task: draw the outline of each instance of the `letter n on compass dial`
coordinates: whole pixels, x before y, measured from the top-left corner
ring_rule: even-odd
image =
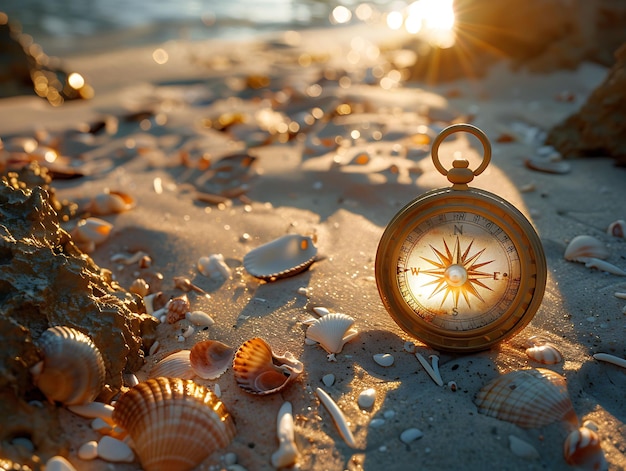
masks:
[[[502,229],[493,222],[481,217],[476,217],[463,221],[447,218],[447,223],[425,222],[428,227],[416,227],[404,241],[398,265],[398,283],[400,290],[406,294],[405,299],[416,314],[424,320],[446,330],[466,331],[480,328],[497,320],[509,307],[517,292],[520,278],[520,261],[515,246]]]

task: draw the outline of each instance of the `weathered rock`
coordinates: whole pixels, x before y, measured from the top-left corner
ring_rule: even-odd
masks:
[[[564,157],[586,156],[615,157],[618,166],[626,166],[626,141],[624,137],[626,133],[626,42],[616,53],[617,62],[609,72],[605,80],[593,92],[578,112],[570,116],[563,122],[551,129],[546,139],[546,143],[555,147]]]
[[[60,227],[57,214],[50,205],[48,192],[38,186],[30,189],[16,183],[14,175],[0,179],[0,343],[0,390],[2,406],[8,409],[38,416],[20,421],[24,428],[19,434],[31,437],[36,448],[34,456],[41,456],[39,447],[51,443],[35,443],[35,438],[42,434],[31,428],[35,426],[47,431],[49,426],[54,430],[55,413],[52,408],[50,423],[41,424],[40,410],[27,405],[31,399],[46,400],[33,384],[29,369],[40,360],[41,354],[35,343],[46,328],[55,325],[71,326],[89,335],[101,352],[105,363],[107,388],[101,395],[101,400],[107,401],[122,386],[122,371],[135,371],[143,365],[142,339],[153,340],[156,332],[156,319],[140,313],[136,298],[113,282],[106,270],[102,270],[75,246],[67,232]],[[16,432],[10,424],[11,416],[0,412],[0,443],[3,447],[13,439]]]

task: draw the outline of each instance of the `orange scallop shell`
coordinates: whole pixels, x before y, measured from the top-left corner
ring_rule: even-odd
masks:
[[[117,400],[113,414],[113,420],[127,431],[132,439],[132,445],[145,471],[185,471],[195,468],[216,450],[226,447],[232,440],[236,433],[234,421],[224,405],[211,390],[190,380],[159,378],[154,378],[137,384]]]
[[[480,413],[513,423],[524,428],[538,428],[559,421],[564,421],[576,426],[578,422],[573,406],[569,397],[565,378],[555,372],[545,369],[538,368],[513,371],[498,377],[486,384],[478,393],[475,401]]]
[[[233,348],[221,342],[214,340],[207,340],[196,343],[191,349],[189,358],[192,368],[196,375],[204,379],[215,379],[223,374],[231,363],[234,351]]]
[[[102,355],[89,336],[71,327],[65,326],[58,326],[47,329],[37,342],[43,353],[43,362],[40,370],[35,369],[33,373],[34,382],[49,400],[61,402],[66,405],[75,405],[91,402],[100,394],[105,383],[105,375],[106,371]]]
[[[253,338],[243,343],[236,353],[233,363],[234,377],[241,388],[250,393],[260,395],[266,395],[280,391],[296,378],[303,370],[303,364],[294,357],[289,351],[282,356],[275,355],[267,342],[260,338]]]

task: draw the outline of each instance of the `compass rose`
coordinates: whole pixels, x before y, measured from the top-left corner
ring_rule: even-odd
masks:
[[[429,298],[443,292],[443,297],[440,308],[444,303],[450,294],[454,303],[453,313],[457,314],[459,300],[461,295],[470,309],[472,296],[484,302],[483,298],[478,291],[478,287],[492,291],[492,289],[483,283],[480,279],[493,278],[493,273],[483,272],[481,268],[493,262],[494,260],[480,262],[480,259],[486,248],[472,252],[473,239],[463,251],[457,235],[452,252],[448,246],[446,240],[442,238],[443,246],[443,251],[439,250],[432,245],[429,245],[437,258],[433,260],[424,257],[420,257],[434,267],[420,272],[435,279],[421,286],[434,286]]]

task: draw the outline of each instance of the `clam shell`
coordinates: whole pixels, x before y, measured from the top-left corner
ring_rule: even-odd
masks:
[[[314,321],[307,329],[306,334],[306,338],[317,342],[330,354],[341,352],[344,345],[358,334],[357,330],[352,328],[354,321],[352,317],[342,313],[330,313]]]
[[[224,343],[214,340],[207,340],[196,343],[192,348],[190,354],[190,359],[191,367],[196,375],[204,379],[215,379],[222,375],[227,369],[231,363],[233,357],[234,349]]]
[[[261,279],[272,280],[295,275],[307,269],[315,260],[317,250],[311,237],[294,234],[288,234],[252,250],[245,255],[243,261],[244,268],[252,275]]]
[[[564,457],[567,463],[576,467],[576,469],[588,471],[603,471],[608,470],[608,465],[601,447],[599,435],[594,431],[586,427],[580,427],[569,434],[566,439],[563,447]]]
[[[223,404],[209,389],[190,380],[159,378],[154,378],[140,383],[129,390],[117,401],[113,415],[114,421],[124,428],[132,439],[132,445],[145,471],[186,471],[196,467],[213,452],[227,446],[232,440],[236,432],[232,417]]]
[[[577,426],[577,418],[567,391],[566,379],[558,374],[549,370],[538,368],[514,371],[498,377],[488,383],[478,392],[475,402],[480,413],[513,423],[524,428],[538,428],[559,421],[564,421]]]
[[[571,261],[580,261],[584,263],[585,259],[590,258],[604,259],[608,257],[609,252],[604,243],[592,236],[586,235],[579,235],[572,239],[566,248],[564,255],[564,259]]]
[[[71,327],[65,326],[55,326],[44,331],[37,343],[43,354],[43,362],[33,370],[33,376],[34,382],[50,401],[57,401],[67,405],[74,405],[87,403],[93,401],[100,393],[104,386],[106,369],[101,353],[90,338],[83,333]]]
[[[165,357],[158,362],[154,366],[150,371],[149,376],[151,378],[161,377],[187,379],[193,379],[196,374],[192,367],[190,357],[190,350],[180,350]]]
[[[297,377],[303,370],[303,364],[294,357],[290,352],[286,352],[284,356],[275,355],[267,342],[260,338],[253,338],[242,344],[236,353],[233,363],[234,377],[240,387],[251,394],[266,395],[280,391]]]

